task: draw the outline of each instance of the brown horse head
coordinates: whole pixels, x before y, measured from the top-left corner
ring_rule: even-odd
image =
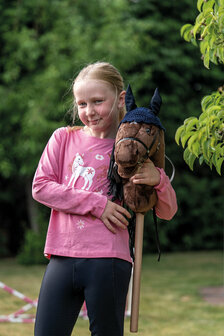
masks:
[[[148,108],[142,107],[138,108],[135,103],[134,97],[130,87],[130,85],[127,90],[125,99],[127,112],[119,127],[115,141],[114,154],[114,159],[117,165],[118,174],[123,178],[123,193],[125,202],[134,212],[146,212],[154,206],[157,200],[157,196],[153,187],[145,185],[136,185],[131,182],[130,179],[135,173],[140,165],[142,165],[148,157],[152,160],[156,167],[164,168],[165,162],[165,154],[164,129],[157,115],[159,111],[161,103],[161,98],[157,89],[156,89],[152,99]]]
[[[123,178],[129,178],[133,176],[139,165],[141,165],[148,157],[152,160],[156,166],[160,168],[164,168],[164,153],[165,149],[164,138],[164,132],[156,126],[152,124],[140,123],[130,122],[132,123],[122,123],[119,128],[117,134],[115,141],[115,148],[114,153],[115,161],[118,166],[118,171],[119,175]]]

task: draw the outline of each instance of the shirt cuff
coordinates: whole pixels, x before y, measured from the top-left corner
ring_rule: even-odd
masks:
[[[102,215],[104,211],[108,200],[106,196],[102,195],[97,195],[99,198],[96,203],[96,204],[93,208],[92,212],[91,210],[92,215],[93,215],[98,218],[100,218]]]
[[[156,167],[156,168],[160,173],[160,180],[159,184],[155,185],[154,188],[157,191],[159,191],[163,189],[166,184],[166,179],[168,178],[163,169],[161,168]]]

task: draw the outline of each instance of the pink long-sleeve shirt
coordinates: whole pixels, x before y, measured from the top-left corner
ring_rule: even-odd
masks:
[[[71,130],[68,128],[64,127],[56,130],[51,137],[42,155],[34,177],[32,192],[34,199],[52,209],[49,223],[44,252],[46,256],[55,255],[84,258],[117,257],[131,262],[129,247],[129,238],[128,231],[117,228],[115,234],[109,231],[100,218],[104,211],[108,198],[108,185],[107,174],[112,148],[114,143],[114,139],[102,139],[91,136],[85,133],[82,129],[78,130]],[[158,201],[156,207],[156,213],[158,217],[169,220],[173,217],[177,209],[176,196],[167,176],[162,169],[160,169],[161,179],[159,185],[155,186],[158,197]]]

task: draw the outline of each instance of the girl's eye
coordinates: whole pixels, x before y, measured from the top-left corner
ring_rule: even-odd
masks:
[[[147,134],[149,134],[150,136],[151,131],[148,127],[146,130]]]
[[[95,103],[98,104],[102,103],[104,101],[102,100],[96,100]]]
[[[84,102],[82,102],[77,105],[80,107],[85,107],[86,105],[86,103]]]

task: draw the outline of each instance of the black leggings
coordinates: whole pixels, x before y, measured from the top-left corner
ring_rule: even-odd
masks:
[[[87,308],[90,325],[91,336],[123,336],[124,319],[126,299],[131,272],[132,265],[127,261],[115,258],[75,258],[52,256],[45,273],[42,284],[39,297],[37,311],[34,336],[70,336],[85,299]]]

